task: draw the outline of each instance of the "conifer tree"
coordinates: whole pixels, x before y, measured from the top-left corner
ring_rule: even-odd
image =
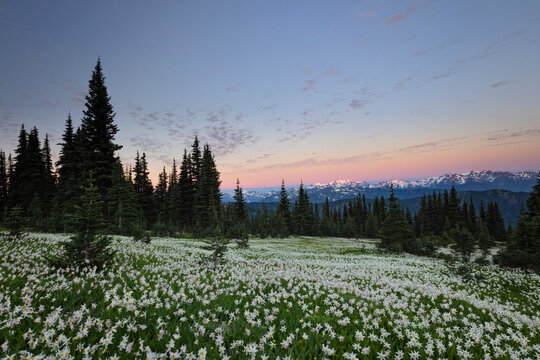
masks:
[[[517,267],[527,269],[531,269],[540,275],[540,173],[539,173],[536,185],[535,184],[527,200],[527,210],[522,209],[521,215],[514,233],[511,240],[503,250],[498,255],[496,260],[501,266]]]
[[[157,223],[164,225],[167,218],[167,203],[166,205],[168,184],[167,182],[168,178],[165,167],[163,167],[163,171],[159,174],[158,179],[158,184],[157,184],[154,192],[154,196],[157,212]]]
[[[291,212],[290,208],[291,206],[290,201],[285,188],[284,179],[282,179],[280,194],[280,199],[277,210],[277,214],[284,220],[287,228],[287,236],[290,231],[291,227]]]
[[[181,188],[179,182],[179,176],[175,159],[173,159],[173,163],[168,185],[167,194],[167,224],[173,228],[176,232],[180,231],[181,219]]]
[[[61,257],[52,257],[49,259],[53,265],[61,267],[96,267],[100,270],[114,259],[114,252],[110,247],[113,238],[101,234],[106,226],[102,213],[102,201],[97,187],[94,183],[92,172],[90,172],[87,186],[83,188],[83,193],[80,198],[80,205],[75,205],[75,210],[73,214],[68,215],[68,227],[75,232],[71,239],[62,243],[64,251]]]
[[[295,232],[299,235],[312,235],[314,231],[313,227],[314,225],[314,217],[311,203],[308,195],[303,186],[303,182],[301,182],[298,194],[298,199],[293,210],[293,214],[295,226]]]
[[[221,197],[220,186],[221,184],[220,175],[218,171],[212,154],[209,146],[207,143],[204,147],[199,176],[197,183],[197,190],[195,198],[195,220],[196,232],[200,235],[204,235],[210,233],[215,229],[219,222],[221,213]]]
[[[477,232],[478,234],[478,245],[481,250],[486,251],[488,250],[495,245],[493,239],[490,235],[487,228],[482,220],[480,219],[478,223],[478,228]]]
[[[15,155],[13,159],[10,163],[8,198],[8,208],[12,208],[17,205],[21,205],[21,210],[26,213],[24,206],[24,197],[25,185],[24,176],[27,167],[26,163],[28,135],[23,124],[22,123],[18,139],[18,144],[15,150]]]
[[[23,237],[23,229],[25,225],[25,219],[23,215],[23,211],[20,205],[17,205],[12,208],[9,211],[6,218],[6,226],[9,231],[8,239],[13,240],[21,240]]]
[[[385,219],[381,225],[379,233],[381,239],[380,246],[385,249],[392,252],[399,252],[403,251],[410,252],[414,252],[414,238],[411,225],[408,222],[404,215],[402,210],[398,204],[398,200],[395,196],[393,185],[391,185],[388,209]]]
[[[154,224],[155,220],[155,210],[153,194],[153,187],[150,179],[149,178],[148,165],[146,159],[146,154],[143,152],[142,156],[139,156],[138,150],[135,161],[135,166],[133,170],[134,178],[134,188],[138,198],[138,203],[140,211],[140,215],[142,216],[140,223],[144,228],[148,228]]]
[[[248,241],[247,228],[247,211],[243,195],[242,189],[240,186],[239,178],[237,181],[235,191],[233,196],[235,201],[234,205],[235,213],[234,220],[235,218],[235,226],[236,230],[234,232],[238,240],[237,243],[240,248],[247,248],[249,245]]]
[[[44,210],[50,212],[53,207],[53,202],[56,195],[56,178],[53,167],[52,162],[51,151],[48,136],[48,134],[46,134],[42,151],[43,161],[43,171],[41,183],[41,206]],[[55,224],[53,220],[47,227],[48,229],[55,228]],[[51,219],[51,214],[49,214],[48,218]]]
[[[225,257],[229,240],[224,237],[221,230],[217,225],[213,232],[213,236],[206,240],[205,239],[206,244],[203,248],[207,250],[211,251],[211,254],[203,259],[203,261],[211,266],[213,270],[217,269],[219,265],[222,265],[226,263],[226,259]]]
[[[58,178],[56,201],[58,205],[58,210],[63,220],[63,214],[70,213],[77,200],[80,187],[81,186],[80,149],[78,149],[71,117],[68,113],[65,130],[62,138],[63,142],[59,144],[61,147],[58,161],[56,163]],[[62,219],[63,226],[65,232],[65,225]]]
[[[138,209],[138,198],[131,177],[131,170],[127,168],[124,173],[121,162],[117,162],[113,176],[113,185],[112,190],[116,195],[110,203],[111,208],[110,213],[114,214],[113,217],[113,229],[110,231],[115,231],[121,234],[128,234],[132,235],[139,221],[140,217]]]
[[[91,171],[95,180],[95,184],[103,198],[104,204],[104,209],[108,208],[107,204],[116,195],[109,192],[112,187],[114,167],[117,160],[114,153],[123,147],[114,142],[118,130],[117,125],[113,123],[115,115],[105,83],[105,78],[102,70],[101,61],[99,58],[89,81],[89,91],[86,97],[85,108],[82,119],[81,132],[83,142],[82,147],[82,168],[86,177]]]
[[[465,228],[458,225],[450,230],[448,233],[448,235],[454,243],[454,249],[464,257],[468,257],[474,251],[475,245],[475,240],[472,234]]]
[[[193,226],[194,218],[195,196],[195,186],[191,172],[192,170],[191,156],[188,155],[185,149],[183,156],[183,158],[180,170],[179,181],[180,207],[180,220],[184,228]]]
[[[451,228],[456,226],[462,223],[462,210],[460,206],[460,200],[458,196],[457,197],[457,192],[454,186],[452,186],[449,196],[447,211],[447,216],[449,220]]]
[[[6,156],[4,152],[0,148],[0,222],[5,220],[7,209],[8,183],[8,166]]]
[[[490,234],[494,239],[495,241],[499,242],[503,242],[507,240],[506,234],[506,230],[503,219],[498,206],[497,202],[490,202],[488,205],[486,217],[486,225],[488,229]]]
[[[470,196],[468,212],[468,220],[467,222],[469,231],[474,235],[476,235],[478,231],[479,230],[477,217],[472,198],[472,196]]]
[[[197,135],[196,135],[192,146],[190,168],[191,177],[194,184],[196,187],[200,175],[202,163],[202,156],[199,141]]]

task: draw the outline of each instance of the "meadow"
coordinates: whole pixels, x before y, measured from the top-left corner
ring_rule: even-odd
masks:
[[[460,277],[443,260],[407,255],[391,255],[378,253],[374,242],[329,238],[252,239],[248,249],[242,250],[231,244],[227,253],[228,264],[213,271],[201,263],[201,257],[208,253],[200,240],[157,238],[147,245],[116,236],[113,247],[117,252],[115,264],[104,271],[68,269],[59,271],[50,267],[44,257],[61,252],[59,242],[66,239],[66,235],[30,234],[25,240],[0,243],[0,358],[13,359],[351,359],[540,359],[540,276],[491,266],[474,265],[468,278]]]

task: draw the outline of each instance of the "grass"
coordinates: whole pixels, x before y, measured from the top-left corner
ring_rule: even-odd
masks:
[[[202,241],[193,239],[156,239],[149,245],[134,243],[127,238],[118,237],[114,245],[117,255],[115,264],[104,272],[70,270],[63,272],[50,268],[42,257],[60,251],[59,242],[67,237],[61,235],[34,234],[20,242],[0,243],[0,356],[8,358],[107,358],[254,359],[395,358],[412,359],[465,358],[532,359],[540,355],[540,280],[538,276],[491,266],[473,265],[474,281],[465,280],[449,271],[443,261],[407,255],[388,255],[375,252],[375,242],[330,238],[251,239],[249,249],[241,250],[231,243],[227,252],[228,264],[214,272],[201,265],[199,259],[206,254]]]

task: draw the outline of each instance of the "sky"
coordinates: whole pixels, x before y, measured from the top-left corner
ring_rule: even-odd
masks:
[[[287,185],[322,182],[346,178],[371,182],[392,179],[415,179],[447,173],[486,169],[507,171],[540,170],[540,1],[305,1],[101,1],[1,1],[0,8],[0,146],[6,153],[13,152],[22,122],[27,130],[36,125],[42,138],[48,134],[52,144],[60,143],[68,112],[79,126],[91,72],[100,56],[119,131],[115,140],[124,147],[118,152],[124,164],[133,164],[137,150],[146,153],[154,183],[164,166],[170,171],[173,157],[178,161],[195,136],[212,148],[225,190],[234,187],[238,177],[243,188],[279,186],[283,178]],[[55,145],[52,152],[57,156],[60,147]]]

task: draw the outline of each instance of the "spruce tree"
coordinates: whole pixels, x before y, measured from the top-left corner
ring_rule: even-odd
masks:
[[[196,135],[192,146],[190,168],[191,177],[194,184],[196,186],[199,179],[202,163],[202,157],[199,141]]]
[[[309,199],[309,197],[305,189],[304,190],[303,182],[301,182],[298,194],[298,199],[293,210],[293,214],[295,226],[295,233],[299,235],[312,235],[314,232],[313,225],[314,227],[314,219],[312,205]]]
[[[398,200],[395,196],[393,185],[391,184],[388,211],[384,220],[381,225],[379,233],[381,239],[380,246],[390,252],[399,252],[403,251],[408,252],[415,252],[415,245],[412,227],[405,217],[402,210],[399,205]]]
[[[465,258],[468,258],[474,250],[475,246],[475,240],[473,235],[464,227],[456,226],[449,231],[448,235],[452,240],[454,244],[454,249]]]
[[[82,119],[81,132],[83,143],[82,156],[82,166],[85,176],[92,172],[96,186],[104,201],[104,209],[108,208],[107,204],[115,195],[109,190],[112,188],[114,167],[117,160],[114,153],[123,147],[114,142],[118,130],[117,125],[113,123],[115,115],[105,83],[105,78],[102,70],[101,61],[99,58],[89,81],[89,91],[86,97],[84,115]]]
[[[460,200],[457,195],[457,191],[453,185],[450,192],[448,203],[447,214],[451,227],[456,227],[456,225],[461,225],[463,217],[462,214],[462,210],[460,204]]]
[[[247,248],[249,245],[247,231],[247,211],[243,195],[242,189],[240,186],[239,178],[237,181],[235,191],[233,197],[235,201],[234,205],[235,213],[234,217],[236,230],[234,232],[235,236],[238,240],[237,243],[240,248]]]
[[[4,222],[7,210],[8,183],[8,166],[6,156],[4,152],[0,148],[0,222]]]
[[[291,212],[290,208],[291,206],[290,201],[285,188],[284,179],[282,179],[280,194],[280,199],[277,210],[277,214],[284,220],[287,228],[287,236],[290,231],[291,227]]]
[[[75,210],[73,214],[68,215],[68,227],[76,233],[69,240],[62,243],[64,252],[61,257],[53,257],[49,258],[52,264],[59,267],[96,267],[100,269],[110,263],[114,257],[114,252],[110,247],[113,238],[101,234],[106,226],[102,213],[102,201],[97,187],[94,183],[92,172],[90,172],[88,180],[88,185],[82,189],[83,193],[80,198],[80,205],[75,205]]]
[[[163,171],[159,174],[158,179],[158,183],[156,186],[154,193],[154,199],[156,206],[157,218],[157,222],[163,227],[168,216],[167,211],[168,211],[166,202],[167,200],[167,194],[168,184],[167,182],[168,178],[165,167],[163,167]]]
[[[196,191],[193,177],[191,172],[192,168],[191,158],[185,149],[180,170],[179,181],[179,187],[180,217],[179,219],[180,223],[183,227],[183,231],[193,226],[194,220],[195,193]]]
[[[195,199],[195,221],[196,231],[198,235],[202,235],[211,234],[219,223],[221,212],[221,196],[220,187],[221,183],[219,171],[218,171],[212,154],[209,145],[205,144],[204,146],[199,177],[196,184],[197,188]]]
[[[111,208],[109,212],[113,214],[113,228],[110,230],[125,235],[132,235],[138,224],[140,217],[138,205],[138,198],[131,177],[131,170],[127,169],[124,171],[120,162],[118,162],[113,173],[113,183],[112,190],[116,195],[110,203]]]
[[[48,136],[48,134],[46,134],[42,151],[43,161],[43,171],[41,183],[41,205],[44,210],[48,212],[46,229],[51,230],[56,230],[56,224],[52,218],[51,210],[53,209],[53,205],[56,194],[56,178],[52,163],[51,151]]]
[[[24,179],[27,167],[27,151],[28,135],[23,124],[22,123],[18,139],[18,144],[15,150],[15,155],[13,159],[10,163],[8,198],[8,208],[12,208],[20,204],[22,212],[26,214],[26,208],[24,205],[26,196],[24,187],[26,183]]]
[[[203,249],[211,251],[211,254],[203,258],[203,262],[211,266],[213,270],[217,269],[219,265],[222,265],[226,263],[226,257],[225,257],[229,240],[224,237],[221,230],[219,226],[216,226],[210,238],[205,240],[206,244]]]
[[[498,255],[496,261],[503,266],[516,267],[533,270],[540,275],[540,173],[539,173],[536,185],[535,184],[527,200],[527,210],[522,209],[521,215],[518,222],[517,227],[510,242],[506,246]]]
[[[63,142],[59,144],[60,148],[59,158],[56,164],[58,179],[56,198],[56,202],[58,205],[58,210],[63,220],[63,215],[72,211],[73,206],[77,203],[79,195],[79,191],[81,184],[80,149],[78,149],[74,130],[70,113],[68,116],[65,129],[62,138]],[[65,232],[65,224],[62,219],[61,221]]]
[[[179,176],[175,158],[173,162],[171,173],[169,179],[167,193],[167,199],[166,203],[167,209],[167,224],[173,228],[175,232],[179,232],[181,223],[181,188],[179,182]]]
[[[478,223],[478,227],[477,231],[478,235],[478,245],[481,250],[486,251],[488,250],[495,245],[493,239],[489,233],[489,232],[483,221],[480,219]]]
[[[140,223],[144,228],[149,229],[154,224],[156,215],[153,194],[153,186],[149,177],[148,165],[146,159],[146,154],[143,152],[142,156],[139,156],[138,150],[135,161],[135,166],[133,170],[134,179],[133,182],[135,191],[138,197],[138,202],[141,218]]]
[[[7,228],[9,231],[8,240],[21,240],[23,237],[23,231],[25,224],[25,220],[22,208],[19,204],[10,209],[7,215],[5,223]]]

